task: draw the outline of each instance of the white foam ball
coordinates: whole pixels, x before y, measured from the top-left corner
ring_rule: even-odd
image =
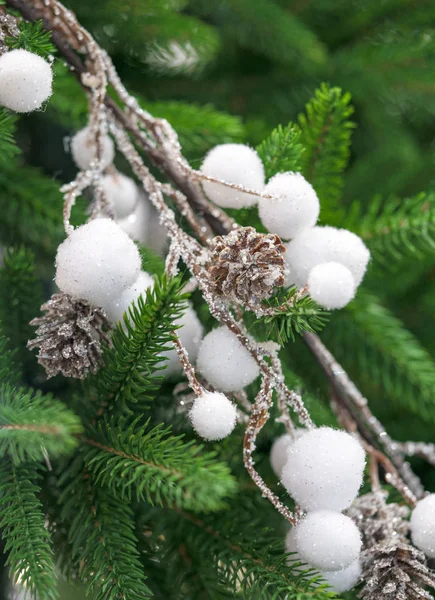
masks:
[[[365,460],[365,453],[359,442],[346,432],[326,427],[310,430],[288,447],[288,456],[287,461],[283,468],[281,479],[287,490],[297,503],[307,510],[327,509],[341,511],[348,507],[355,498],[362,483]]]
[[[207,154],[200,169],[203,174],[231,183],[238,184],[256,191],[262,191],[265,183],[264,167],[261,160],[255,150],[243,144],[223,144],[215,147]],[[220,184],[203,180],[202,184],[206,195],[217,205],[226,208],[240,208],[254,205],[258,201],[257,197]]]
[[[413,543],[430,558],[435,558],[435,494],[430,494],[418,502],[411,515],[411,531]]]
[[[154,285],[154,278],[146,272],[142,271],[135,282],[131,286],[124,290],[120,296],[116,298],[110,298],[108,302],[103,307],[105,310],[108,318],[113,324],[121,320],[133,302],[137,304],[137,300],[141,294],[145,300],[145,294],[146,290]]]
[[[264,188],[264,192],[275,197],[271,199],[259,197],[259,215],[263,224],[270,232],[278,234],[281,238],[286,239],[292,238],[303,229],[314,226],[318,219],[320,208],[319,200],[315,191],[309,182],[299,173],[286,172],[288,173],[279,173],[272,178]]]
[[[73,158],[77,166],[82,170],[88,169],[93,161],[96,160],[97,152],[95,137],[91,132],[90,128],[86,127],[77,132],[71,140],[71,150]],[[102,163],[104,169],[113,162],[115,154],[114,144],[111,138],[107,134],[103,138],[103,146]]]
[[[356,286],[360,284],[365,273],[370,256],[369,250],[358,236],[349,231],[328,226],[318,226],[301,231],[292,241],[286,244],[287,252],[283,255],[290,271],[288,282],[294,283],[301,286],[307,283],[310,271],[316,266],[323,263],[337,262],[347,267],[352,273]]]
[[[323,578],[327,581],[332,590],[339,594],[350,590],[356,586],[361,576],[362,570],[360,561],[357,559],[349,566],[343,570],[335,571],[322,571],[321,574]]]
[[[97,218],[75,229],[58,248],[56,259],[56,283],[61,290],[76,297],[85,299],[97,306],[105,306],[112,300],[120,296],[124,290],[134,283],[139,275],[141,264],[140,256],[137,248],[133,241],[124,233],[114,221],[104,218]]]
[[[182,328],[176,330],[182,344],[187,352],[191,363],[195,363],[203,335],[203,328],[194,309],[190,305],[182,316],[174,322]],[[172,349],[162,353],[162,356],[166,356],[168,360],[164,362],[165,369],[163,373],[166,377],[181,371],[182,368],[175,349]]]
[[[50,64],[38,55],[23,49],[15,49],[0,55],[0,104],[18,113],[25,113],[39,109],[52,93],[53,72]]]
[[[308,278],[308,290],[311,297],[321,306],[329,310],[343,308],[355,297],[356,287],[351,271],[342,264],[334,262],[318,264],[310,271]]]
[[[293,435],[288,434],[284,434],[280,436],[273,442],[270,453],[270,461],[272,469],[277,477],[281,477],[282,470],[287,460],[288,449],[293,442],[306,432],[304,428],[299,428],[294,431]]]
[[[198,370],[212,386],[223,392],[238,391],[254,381],[259,376],[259,367],[255,360],[234,334],[226,327],[218,327],[207,334],[202,341],[198,353],[197,366]]]
[[[148,243],[148,239],[150,222],[150,206],[148,200],[142,192],[139,192],[136,206],[133,212],[126,217],[117,220],[118,224],[125,233],[132,239],[142,244]]]
[[[336,571],[346,568],[358,558],[362,545],[360,533],[354,522],[347,516],[336,512],[325,510],[310,512],[295,528],[296,543],[298,552],[302,559],[315,568],[325,571]]]
[[[117,219],[123,219],[132,213],[135,208],[138,198],[138,189],[134,181],[121,173],[116,173],[103,176],[101,184],[107,199],[113,207],[116,215]]]
[[[229,435],[233,430],[236,424],[237,413],[235,404],[230,401],[224,394],[217,392],[211,392],[205,391],[202,395],[196,398],[190,411],[189,415],[193,426],[197,434],[203,438],[211,441],[223,439]]]

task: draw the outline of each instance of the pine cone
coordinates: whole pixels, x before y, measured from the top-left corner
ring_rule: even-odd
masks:
[[[38,327],[36,332],[37,336],[34,340],[30,340],[26,346],[30,349],[39,348],[38,361],[46,370],[48,378],[52,377],[61,372],[64,376],[81,379],[85,378],[88,372],[96,373],[100,365],[102,353],[101,342],[110,340],[104,330],[109,330],[109,323],[102,309],[93,307],[85,300],[74,298],[67,294],[59,293],[53,295],[49,301],[42,305],[41,310],[46,311],[46,315],[32,320],[30,324]]]
[[[5,7],[0,7],[0,55],[8,51],[8,48],[6,44],[6,37],[18,37],[20,31],[18,27],[18,18],[7,13]]]
[[[237,228],[224,237],[218,236],[212,241],[210,262],[208,269],[215,293],[240,303],[253,306],[257,305],[272,294],[275,288],[284,285],[285,266],[283,253],[287,250],[277,235],[258,233],[253,227]]]

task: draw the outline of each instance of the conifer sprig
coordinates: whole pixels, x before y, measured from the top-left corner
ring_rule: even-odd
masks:
[[[289,171],[294,172],[300,172],[302,168],[302,163],[304,151],[304,147],[301,143],[301,131],[297,125],[290,123],[285,127],[279,126],[273,130],[269,136],[257,147],[257,151],[264,165],[267,180],[276,174]]]

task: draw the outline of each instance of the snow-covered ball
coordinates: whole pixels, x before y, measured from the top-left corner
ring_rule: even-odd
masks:
[[[303,428],[299,428],[294,431],[293,435],[287,434],[283,434],[276,439],[272,445],[270,453],[270,461],[272,469],[277,477],[281,477],[282,470],[287,460],[288,447],[297,439],[307,431]]]
[[[95,136],[92,134],[90,129],[86,127],[77,132],[71,140],[71,150],[73,158],[77,166],[82,170],[88,169],[97,156],[97,150]],[[115,154],[114,144],[111,138],[107,134],[103,138],[103,146],[102,163],[104,169],[113,162]]]
[[[333,591],[337,593],[342,593],[350,590],[356,586],[361,576],[362,571],[359,559],[357,559],[349,566],[343,570],[335,571],[322,571],[321,575],[327,582]]]
[[[176,330],[182,344],[187,352],[191,363],[195,363],[197,358],[199,349],[203,335],[203,328],[194,309],[190,305],[182,316],[174,322],[182,328]],[[162,356],[166,356],[168,360],[164,362],[165,369],[163,373],[166,377],[181,371],[182,369],[175,348],[162,353]]]
[[[104,176],[101,181],[101,184],[107,199],[113,207],[116,215],[117,219],[123,219],[132,213],[138,200],[138,189],[134,181],[121,173],[116,173]]]
[[[42,105],[52,94],[53,73],[50,64],[38,55],[23,49],[15,49],[0,55],[0,104],[18,113],[25,113],[39,109]]]
[[[418,502],[411,515],[411,531],[413,543],[430,558],[435,558],[435,494],[430,494]]]
[[[288,457],[282,471],[281,480],[289,493],[297,503],[307,510],[327,509],[341,511],[348,507],[355,498],[362,483],[365,460],[365,453],[359,442],[346,432],[326,427],[322,427],[307,432],[288,447]]]
[[[212,392],[204,391],[202,395],[196,398],[189,413],[192,424],[197,434],[204,439],[212,441],[222,439],[228,436],[233,430],[236,424],[237,413],[235,404],[230,401],[224,394],[217,392]]]
[[[118,298],[110,298],[109,302],[102,306],[105,310],[108,318],[113,324],[121,320],[133,301],[137,304],[138,297],[142,294],[144,298],[147,289],[153,286],[154,282],[153,277],[146,272],[142,271],[133,285],[124,290]]]
[[[359,529],[348,516],[336,512],[325,510],[320,510],[308,513],[304,520],[299,523],[295,529],[296,545],[299,554],[302,559],[312,566],[323,571],[335,571],[346,568],[358,558],[362,544]]]
[[[279,173],[272,178],[264,188],[264,193],[272,195],[273,199],[259,198],[259,215],[263,224],[270,232],[278,234],[282,239],[291,239],[305,228],[314,226],[319,216],[320,204],[316,192],[300,173],[286,172],[288,173]]]
[[[259,376],[259,369],[258,364],[234,334],[226,327],[220,327],[208,333],[203,339],[198,352],[197,369],[213,387],[223,392],[238,391],[254,381]]]
[[[361,283],[370,257],[369,251],[361,239],[350,231],[327,226],[318,226],[301,231],[293,240],[286,244],[287,252],[283,255],[290,271],[288,283],[294,283],[301,286],[307,283],[310,271],[317,265],[324,263],[335,262],[341,263],[350,270],[357,286]]]
[[[139,191],[137,198],[137,203],[132,213],[121,219],[117,219],[117,223],[126,234],[132,239],[142,244],[146,243],[149,245],[149,236],[151,209],[149,202],[143,192]]]
[[[134,284],[140,272],[141,262],[140,256],[137,248],[133,241],[124,233],[114,221],[104,218],[97,218],[75,229],[58,248],[56,259],[56,283],[60,290],[76,297],[85,299],[96,306],[106,306],[112,300],[120,296],[125,289]]]
[[[310,272],[308,278],[308,288],[310,296],[321,306],[329,310],[342,308],[348,304],[354,297],[356,290],[356,286],[351,271],[345,266],[336,262],[317,264]]]
[[[256,151],[248,146],[241,144],[223,144],[215,147],[207,154],[201,166],[201,173],[230,183],[238,184],[256,191],[262,191],[265,183],[264,166]],[[239,208],[251,206],[257,202],[258,198],[251,194],[244,193],[221,184],[204,180],[202,184],[206,195],[217,205],[226,208]]]

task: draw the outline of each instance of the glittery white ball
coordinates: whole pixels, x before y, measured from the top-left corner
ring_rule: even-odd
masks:
[[[95,138],[91,133],[90,129],[86,127],[75,134],[71,141],[71,150],[73,158],[77,166],[82,170],[88,169],[93,161],[96,160],[97,151]],[[102,162],[104,169],[113,162],[115,154],[114,144],[111,138],[106,134],[103,139],[103,149]]]
[[[223,392],[238,391],[254,381],[259,376],[259,367],[254,359],[237,338],[227,327],[220,327],[208,333],[203,339],[199,349],[197,364],[198,370],[212,386]]]
[[[114,209],[117,219],[123,219],[132,213],[138,200],[138,189],[134,181],[121,173],[105,175],[101,180],[101,184],[107,199],[110,202]]]
[[[360,533],[357,526],[349,517],[336,512],[325,510],[319,510],[308,514],[295,528],[296,544],[300,558],[315,568],[325,571],[335,571],[346,568],[358,558],[362,544]]]
[[[197,434],[201,437],[210,441],[223,439],[229,435],[233,430],[236,424],[236,406],[222,393],[205,391],[202,395],[196,398],[190,411],[189,415],[193,426]]]
[[[182,316],[174,322],[182,327],[176,330],[182,344],[188,353],[190,362],[195,364],[203,335],[203,328],[194,309],[190,305]],[[162,356],[166,356],[168,360],[164,362],[165,369],[162,374],[166,377],[181,371],[182,368],[175,349],[170,350],[162,353]]]
[[[120,296],[124,290],[135,282],[140,272],[141,261],[137,247],[134,243],[119,227],[114,221],[104,218],[97,218],[75,229],[58,248],[56,259],[56,282],[61,291],[68,293],[76,297],[85,299],[96,306],[106,306],[108,302]]]
[[[308,227],[313,227],[317,221],[320,209],[320,204],[316,192],[300,173],[279,173],[272,178],[264,188],[264,193],[272,195],[273,199],[259,198],[259,215],[263,224],[270,232],[278,234],[282,239],[291,239],[302,230]]]
[[[305,509],[309,511],[323,509],[341,511],[348,507],[355,498],[362,483],[363,474],[365,463],[365,454],[361,445],[348,433],[327,427],[323,427],[316,429],[310,430],[289,446],[287,461],[283,467],[281,479],[289,494]]]
[[[293,567],[296,572],[302,571],[310,569],[310,566],[303,561],[300,556],[297,549],[296,534],[296,530],[293,526],[288,532],[285,541],[285,549],[287,553],[293,553],[287,557],[287,563],[290,567],[296,562],[300,562],[301,564]]]
[[[137,306],[137,300],[141,294],[145,300],[145,293],[147,289],[153,286],[154,282],[153,277],[146,272],[142,271],[133,285],[124,290],[120,296],[116,298],[110,298],[106,304],[102,306],[105,310],[108,318],[113,324],[121,320],[133,301]]]
[[[324,263],[335,262],[341,263],[350,270],[357,286],[361,283],[370,257],[369,251],[360,238],[350,231],[327,226],[318,226],[304,230],[286,245],[287,251],[284,255],[287,265],[290,271],[288,282],[294,283],[301,286],[307,283],[310,271],[317,265]]]
[[[18,113],[25,113],[39,109],[46,100],[51,96],[53,75],[51,65],[38,55],[23,49],[15,49],[0,55],[0,104]]]
[[[322,571],[321,574],[323,578],[327,581],[332,590],[339,594],[350,590],[356,586],[361,576],[362,571],[360,562],[357,558],[350,566],[342,570],[336,571]]]
[[[140,244],[149,243],[150,212],[150,205],[143,192],[139,191],[137,198],[137,203],[132,213],[121,219],[117,219],[117,223],[126,234],[132,239]]]
[[[270,453],[270,461],[272,469],[277,477],[281,477],[282,470],[288,458],[288,449],[292,443],[308,430],[301,428],[295,430],[294,435],[287,434],[283,434],[276,439],[272,445]]]
[[[435,558],[435,494],[430,494],[418,502],[411,515],[411,531],[413,543],[430,558]]]
[[[308,278],[308,288],[310,296],[321,306],[329,310],[342,308],[348,304],[354,297],[356,290],[356,286],[351,272],[348,268],[341,264],[336,262],[317,264],[310,272]]]
[[[205,174],[230,183],[238,184],[256,191],[262,191],[265,183],[264,167],[261,160],[255,150],[243,144],[223,144],[215,147],[207,154],[201,166],[201,172]],[[202,185],[207,196],[217,205],[226,208],[240,208],[254,205],[257,201],[258,197],[213,182],[203,181]]]

